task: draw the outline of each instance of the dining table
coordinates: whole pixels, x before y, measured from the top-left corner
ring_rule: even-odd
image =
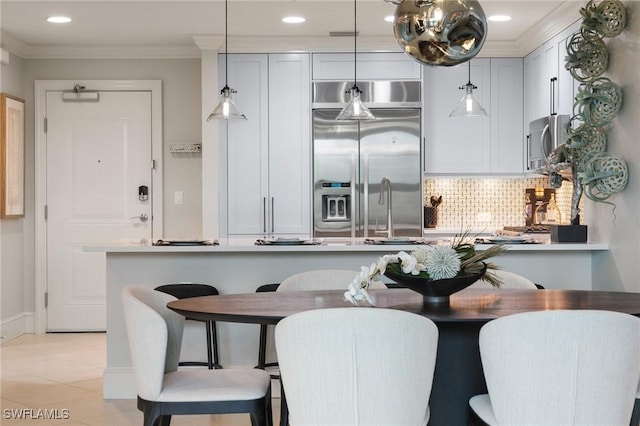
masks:
[[[429,402],[431,426],[464,426],[468,424],[468,401],[474,395],[487,393],[478,346],[479,332],[482,326],[493,319],[524,312],[551,310],[602,310],[615,311],[640,316],[640,293],[601,291],[542,289],[538,290],[492,289],[465,289],[452,295],[447,303],[431,304],[418,293],[404,288],[370,290],[376,301],[376,308],[396,309],[414,313],[428,318],[435,322],[439,331],[438,345],[433,383]],[[276,324],[285,317],[308,310],[347,307],[359,309],[374,308],[366,304],[354,306],[344,298],[344,290],[324,290],[235,294],[197,297],[172,301],[167,306],[174,311],[192,319],[259,324]]]

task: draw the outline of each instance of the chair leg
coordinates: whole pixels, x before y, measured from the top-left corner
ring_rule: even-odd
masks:
[[[205,321],[206,336],[207,348],[207,363],[208,369],[213,369],[212,346],[212,330],[211,321]]]
[[[218,342],[217,335],[217,326],[215,321],[211,321],[211,339],[213,358],[213,368],[218,369],[224,368],[219,364]]]
[[[144,400],[139,397],[137,399],[138,403],[137,404],[139,410],[143,412],[143,426],[157,426],[161,424],[162,417],[160,413],[160,406],[152,402]],[[170,422],[170,415],[169,420]]]
[[[640,426],[640,399],[636,399],[635,401],[631,419],[630,426]]]
[[[170,426],[171,420],[171,415],[164,415],[160,417],[159,422],[159,426]]]
[[[270,406],[271,396],[269,391],[266,396],[259,400],[257,404],[253,408],[250,412],[250,417],[252,426],[272,426],[272,420]]]
[[[266,351],[267,329],[267,324],[261,324],[260,327],[259,354],[258,352],[258,363],[257,368],[261,369],[265,369],[266,361]]]
[[[289,425],[288,418],[288,413],[289,415],[286,399],[284,387],[280,381],[281,396],[280,419],[280,426],[287,426]]]

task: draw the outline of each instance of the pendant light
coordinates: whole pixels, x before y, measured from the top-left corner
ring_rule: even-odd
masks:
[[[466,90],[466,93],[458,104],[449,115],[449,117],[467,117],[486,116],[488,115],[486,111],[473,95],[473,90],[478,87],[471,83],[470,78],[471,65],[468,61],[468,69],[469,79],[467,84],[458,88],[462,90]]]
[[[221,91],[222,99],[207,119],[208,122],[214,119],[222,119],[226,120],[233,119],[247,119],[245,115],[240,110],[231,98],[231,94],[237,91],[228,87],[228,38],[227,29],[228,21],[227,6],[228,0],[225,0],[225,85]]]
[[[360,96],[362,92],[357,85],[357,5],[357,0],[354,0],[354,83],[350,90],[350,99],[346,106],[342,110],[337,117],[337,120],[374,120],[375,118],[369,109],[363,103]]]

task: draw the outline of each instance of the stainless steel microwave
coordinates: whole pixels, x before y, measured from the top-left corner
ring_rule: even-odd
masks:
[[[529,133],[527,136],[527,169],[530,171],[539,171],[545,166],[547,157],[552,151],[564,142],[566,130],[569,124],[570,116],[553,114],[533,121],[529,125]]]

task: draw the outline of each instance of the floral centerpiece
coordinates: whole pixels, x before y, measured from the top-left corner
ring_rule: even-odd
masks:
[[[438,245],[421,247],[409,253],[402,251],[396,254],[383,255],[376,263],[372,263],[369,267],[363,266],[360,272],[349,286],[344,295],[346,299],[354,304],[365,301],[375,306],[375,299],[367,290],[372,282],[378,280],[380,275],[384,275],[428,297],[447,297],[452,293],[468,286],[479,279],[485,280],[495,287],[499,287],[502,283],[492,271],[498,268],[494,264],[484,261],[503,252],[507,249],[502,245],[494,245],[483,251],[477,252],[474,245],[468,242],[468,234],[464,233],[455,237],[450,245]]]

